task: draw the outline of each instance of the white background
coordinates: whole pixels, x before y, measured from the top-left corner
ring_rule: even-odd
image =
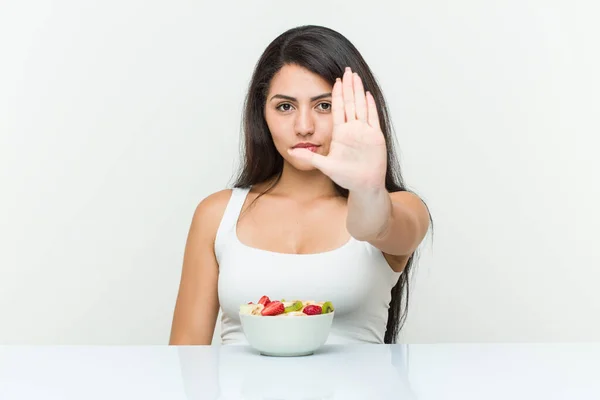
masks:
[[[592,2],[513,0],[499,3],[467,1],[386,2],[268,1],[239,2],[145,1],[2,1],[0,14],[0,344],[167,344],[179,281],[184,244],[193,212],[200,199],[228,185],[238,159],[241,105],[255,63],[268,43],[286,29],[306,23],[326,25],[346,35],[364,55],[384,89],[398,137],[406,180],[429,204],[435,221],[433,238],[427,238],[413,281],[410,316],[400,339],[407,342],[575,341],[600,340],[600,259],[597,252],[600,194],[597,184],[600,98],[597,8]]]

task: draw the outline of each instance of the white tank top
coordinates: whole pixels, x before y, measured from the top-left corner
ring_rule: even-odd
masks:
[[[237,222],[246,197],[250,189],[234,188],[217,232],[215,240],[215,253],[219,267],[218,294],[222,313],[221,322],[221,344],[246,344],[239,317],[239,306],[252,301],[256,303],[261,296],[266,295],[273,299],[331,301],[335,309],[335,314],[327,344],[366,343],[384,343],[391,292],[401,274],[393,271],[380,250],[368,243],[353,238],[337,249],[320,253],[306,254],[281,253],[253,248],[242,243],[237,236]]]

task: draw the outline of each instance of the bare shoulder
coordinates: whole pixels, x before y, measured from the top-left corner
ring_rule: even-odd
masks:
[[[197,228],[202,227],[202,231],[214,239],[215,235],[228,203],[232,194],[232,189],[225,189],[220,191],[213,193],[202,199],[196,207],[193,218],[192,225]]]
[[[212,213],[220,211],[223,213],[231,197],[232,193],[232,189],[224,189],[209,195],[200,201],[196,209],[197,212],[202,213]]]

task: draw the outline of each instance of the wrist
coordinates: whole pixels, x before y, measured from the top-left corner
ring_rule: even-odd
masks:
[[[347,229],[354,238],[365,241],[371,241],[379,239],[383,237],[387,231],[391,218],[392,207],[390,195],[385,188],[373,188],[362,190],[349,192],[348,201]]]

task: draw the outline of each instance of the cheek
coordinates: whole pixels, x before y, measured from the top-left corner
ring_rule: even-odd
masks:
[[[277,147],[279,147],[289,140],[289,136],[288,129],[279,121],[271,121],[271,123],[268,123],[269,130],[271,134],[273,141]]]
[[[277,147],[281,144],[290,141],[290,134],[293,134],[293,122],[291,118],[286,118],[270,113],[266,113],[265,117],[266,119],[267,125],[272,136],[274,142]]]

